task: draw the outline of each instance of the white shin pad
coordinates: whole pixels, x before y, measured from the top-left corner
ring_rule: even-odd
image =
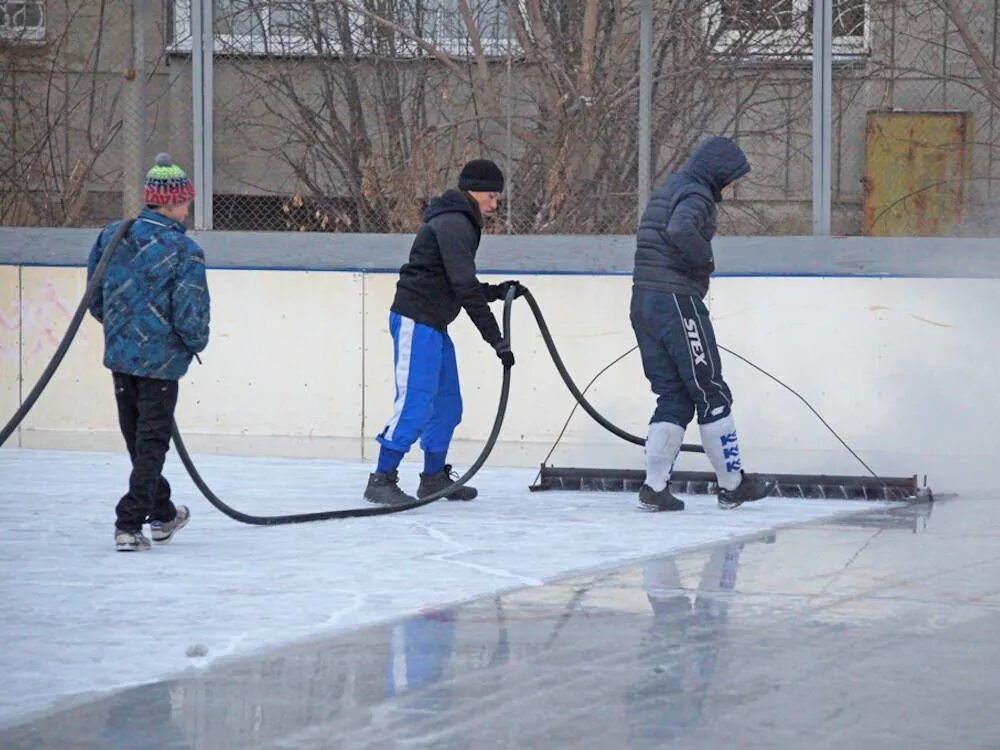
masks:
[[[716,472],[719,486],[731,490],[739,486],[742,479],[742,470],[739,445],[734,418],[731,414],[719,420],[706,424],[699,425],[703,447],[707,456]]]
[[[646,476],[645,483],[656,492],[662,491],[667,485],[675,461],[682,445],[685,431],[683,427],[669,422],[654,422],[650,424],[645,447],[645,464]]]

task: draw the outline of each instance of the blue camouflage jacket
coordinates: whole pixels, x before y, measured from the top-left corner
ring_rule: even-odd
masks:
[[[185,226],[149,209],[144,209],[114,252],[101,285],[90,304],[90,312],[103,325],[105,341],[104,365],[113,371],[150,378],[177,380],[185,374],[194,355],[206,347],[209,335],[210,299],[206,279],[204,254],[200,247],[185,234]],[[91,250],[88,262],[88,282],[119,223],[115,222],[104,228]]]

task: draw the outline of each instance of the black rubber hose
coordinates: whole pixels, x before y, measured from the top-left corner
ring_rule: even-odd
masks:
[[[243,523],[255,525],[282,525],[327,520],[384,515],[407,511],[430,504],[450,494],[468,482],[483,466],[497,441],[507,408],[510,386],[510,367],[504,367],[499,403],[493,426],[482,451],[475,461],[463,475],[451,485],[431,495],[411,503],[390,506],[382,505],[361,508],[275,516],[257,516],[244,513],[233,508],[216,496],[201,477],[185,447],[175,422],[173,426],[173,439],[176,451],[194,483],[210,503],[227,516]],[[503,332],[506,339],[510,341],[510,325],[511,309],[516,289],[511,289],[505,297],[503,315]]]
[[[573,381],[556,347],[547,324],[535,299],[529,290],[525,287],[521,287],[524,298],[527,302],[533,314],[549,353],[563,381],[580,406],[600,425],[613,434],[624,440],[637,445],[645,446],[645,438],[629,433],[610,422],[591,405]],[[703,446],[686,444],[681,446],[681,451],[699,453],[704,453]]]
[[[482,452],[469,469],[454,483],[438,492],[414,502],[403,505],[385,506],[278,516],[256,516],[240,512],[228,505],[215,495],[202,478],[193,463],[175,422],[172,426],[172,435],[176,450],[192,480],[208,501],[229,517],[247,524],[264,525],[277,525],[343,518],[383,515],[414,509],[431,503],[453,492],[472,478],[484,464],[496,443],[507,407],[510,387],[510,368],[504,368],[499,405],[493,427]],[[97,289],[102,285],[107,267],[118,245],[136,220],[130,219],[122,222],[110,240],[88,283],[84,294],[55,353],[30,393],[0,433],[1,446],[17,428],[42,393],[61,364],[82,323]],[[503,316],[503,332],[509,342],[511,334],[510,325],[511,309],[516,289],[511,289],[505,298]]]
[[[63,360],[82,323],[91,302],[102,282],[108,264],[116,247],[130,229],[135,220],[131,219],[122,222],[113,235],[86,288],[83,298],[77,308],[61,341],[51,359],[35,385],[11,418],[0,432],[0,447],[11,436],[32,408],[48,384]]]
[[[436,493],[411,503],[391,506],[379,506],[276,516],[258,516],[241,512],[222,501],[210,488],[196,469],[175,422],[172,426],[172,435],[176,451],[192,480],[208,501],[219,510],[235,520],[252,525],[281,525],[326,520],[391,514],[422,507],[450,494],[468,482],[482,467],[495,446],[507,408],[510,388],[510,368],[504,368],[500,397],[494,424],[481,453],[465,473],[456,482]],[[88,283],[85,293],[55,353],[33,389],[0,434],[0,446],[7,440],[33,406],[61,363],[80,326],[90,304],[103,279],[108,264],[117,246],[136,220],[123,221],[112,237]],[[519,287],[527,301],[555,365],[568,389],[584,410],[602,426],[620,438],[638,445],[644,445],[644,439],[622,430],[603,417],[583,396],[567,371],[536,301],[527,288]],[[512,288],[505,296],[503,314],[503,333],[509,342],[511,335],[511,313],[513,300],[518,289]],[[701,447],[684,445],[681,450],[702,452]]]

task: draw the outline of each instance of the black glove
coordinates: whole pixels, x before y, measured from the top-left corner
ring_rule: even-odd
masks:
[[[515,288],[515,298],[521,297],[524,293],[525,289],[517,280],[507,280],[491,287],[492,296],[494,300],[504,300],[511,287]]]
[[[507,339],[503,339],[493,346],[498,357],[506,370],[513,367],[515,363],[515,359],[510,347],[510,343]]]

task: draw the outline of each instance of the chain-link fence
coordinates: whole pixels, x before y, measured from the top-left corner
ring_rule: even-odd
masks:
[[[997,119],[1000,97],[998,0],[910,0],[906,2],[872,2],[867,8],[865,36],[867,54],[838,71],[835,104],[834,196],[838,210],[834,230],[841,233],[896,236],[1000,235],[1000,124]]]
[[[211,24],[213,133],[194,123],[192,13],[203,0],[0,2],[0,158],[0,223],[90,226],[137,208],[142,174],[161,149],[193,173],[196,142],[210,137],[214,229],[361,232],[412,231],[427,200],[453,182],[463,161],[480,155],[495,159],[508,175],[504,205],[489,231],[523,233],[631,233],[635,228],[640,175],[640,2],[547,0],[213,0]],[[831,0],[833,13],[832,224],[834,234],[997,234],[1000,198],[998,0]],[[813,226],[812,0],[653,0],[651,129],[653,187],[679,166],[704,134],[734,135],[754,166],[723,204],[721,229],[730,234],[810,234]]]
[[[506,203],[491,230],[519,232],[602,232],[623,230],[634,224],[636,191],[635,11],[589,17],[582,2],[548,2],[538,15],[509,0],[369,0],[353,2],[269,3],[258,0],[216,2],[215,226],[328,231],[406,231],[416,228],[424,202],[454,180],[463,162],[482,155],[495,159],[507,171]]]
[[[709,133],[735,137],[748,156],[753,171],[734,185],[720,209],[720,229],[727,234],[810,234],[812,230],[812,9],[804,4],[787,0],[765,0],[756,3],[734,2],[694,3],[672,0],[667,13],[656,16],[655,57],[659,61],[653,93],[654,184],[681,167],[699,140]]]
[[[93,226],[140,208],[142,178],[152,159],[150,151],[176,145],[179,159],[191,154],[190,87],[184,95],[177,92],[187,84],[170,65],[170,47],[165,14],[147,4],[113,0],[0,2],[0,223],[8,225]]]

